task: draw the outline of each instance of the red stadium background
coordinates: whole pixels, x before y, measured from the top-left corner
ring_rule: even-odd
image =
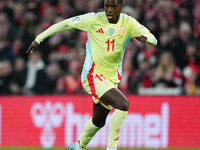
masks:
[[[92,109],[92,104],[90,96],[81,95],[73,96],[75,95],[67,96],[26,96],[0,97],[0,146],[5,147],[12,147],[16,146],[25,147],[44,147],[48,148],[53,147],[63,147],[68,146],[71,142],[75,141],[80,134],[83,128],[85,123],[91,115]],[[174,96],[162,96],[164,97],[156,96],[133,96],[129,95],[128,98],[130,102],[130,110],[121,132],[119,147],[128,147],[163,148],[171,147],[181,148],[185,148],[189,147],[198,148],[200,147],[200,102],[199,97]],[[88,146],[91,147],[105,147],[107,142],[109,115],[106,125],[95,137]]]

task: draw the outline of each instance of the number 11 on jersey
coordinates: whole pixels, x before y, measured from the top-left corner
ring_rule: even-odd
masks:
[[[110,49],[110,44],[112,44],[112,51],[114,51],[115,41],[115,39],[112,40],[112,42],[109,38],[105,43],[107,44],[107,51],[111,50]]]

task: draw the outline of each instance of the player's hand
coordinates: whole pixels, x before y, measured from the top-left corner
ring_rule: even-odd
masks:
[[[147,41],[147,37],[146,37],[142,35],[140,36],[138,36],[132,37],[139,41],[145,43]]]
[[[33,41],[26,52],[28,54],[32,54],[36,49],[39,45],[36,41]]]

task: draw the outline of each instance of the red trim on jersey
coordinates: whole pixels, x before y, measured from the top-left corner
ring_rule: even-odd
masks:
[[[117,70],[118,75],[118,79],[121,80],[121,76]]]
[[[88,36],[86,34],[86,39],[85,43],[89,42],[88,41]]]
[[[96,92],[93,79],[93,75],[92,72],[93,74],[95,64],[93,62],[91,69],[90,69],[88,74],[87,77],[91,92],[91,93],[96,99],[100,99],[96,94]]]

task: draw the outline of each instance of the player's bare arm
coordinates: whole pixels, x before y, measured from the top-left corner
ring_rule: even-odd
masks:
[[[140,36],[138,36],[132,37],[139,41],[145,43],[146,43],[147,39],[147,37],[142,35]]]
[[[34,40],[31,44],[26,52],[27,54],[31,54],[38,48],[39,44]]]
[[[149,33],[147,33],[143,35],[134,36],[133,38],[141,42],[146,43],[149,45],[155,46],[156,44],[157,46],[157,41],[153,34],[152,35],[149,31]]]

